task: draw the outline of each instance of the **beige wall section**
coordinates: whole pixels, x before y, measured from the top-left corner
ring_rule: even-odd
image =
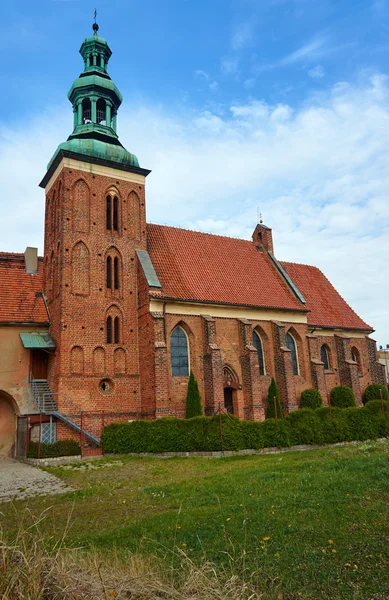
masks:
[[[0,329],[0,391],[4,391],[13,398],[18,408],[20,414],[37,413],[37,408],[32,396],[29,380],[29,373],[30,351],[23,348],[19,333],[25,331],[46,331],[48,330],[37,327],[3,326]]]
[[[125,181],[129,181],[134,183],[144,185],[145,183],[145,176],[131,172],[86,162],[76,160],[69,158],[63,158],[51,177],[45,188],[46,195],[48,193],[63,168],[69,168],[97,175],[102,175],[116,179],[120,179]]]
[[[195,303],[166,302],[165,313],[169,314],[190,315],[209,315],[213,317],[228,318],[244,318],[254,320],[260,320],[264,321],[277,320],[290,323],[307,323],[307,317],[306,313],[280,310],[247,308],[209,304]],[[150,311],[163,313],[163,301],[152,299],[150,302]]]
[[[365,339],[364,338],[368,337],[368,332],[362,332],[359,330],[355,330],[335,329],[337,328],[331,329],[325,329],[315,328],[308,325],[309,332],[313,332],[313,335],[320,337],[333,337],[334,335],[338,335],[346,337],[359,338]]]

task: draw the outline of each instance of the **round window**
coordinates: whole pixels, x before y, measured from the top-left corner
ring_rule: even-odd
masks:
[[[99,384],[99,388],[102,393],[107,393],[113,390],[113,384],[111,380],[107,379],[103,379]]]

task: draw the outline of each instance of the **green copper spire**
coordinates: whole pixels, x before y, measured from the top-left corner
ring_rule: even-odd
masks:
[[[122,95],[108,74],[107,67],[112,52],[107,42],[98,35],[99,25],[94,21],[93,26],[93,35],[85,39],[81,45],[80,52],[84,62],[84,70],[74,82],[68,93],[68,97],[73,106],[74,120],[74,129],[67,141],[59,146],[48,166],[48,169],[61,149],[83,154],[97,158],[127,164],[131,166],[140,167],[137,158],[122,146],[117,136],[117,112],[122,102]]]

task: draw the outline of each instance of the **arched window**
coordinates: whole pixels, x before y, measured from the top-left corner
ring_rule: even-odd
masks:
[[[322,345],[321,348],[321,360],[324,364],[324,368],[325,370],[329,370],[330,368],[330,358],[328,349],[326,345]]]
[[[106,103],[104,99],[100,98],[97,102],[96,106],[97,122],[99,124],[105,125],[106,123]]]
[[[353,361],[357,363],[358,367],[358,371],[361,375],[362,371],[362,366],[361,359],[359,351],[356,347],[352,347],[351,350],[351,356]]]
[[[299,370],[297,352],[296,344],[294,339],[290,333],[286,333],[286,344],[287,348],[291,351],[292,362],[293,374],[295,375],[299,375]]]
[[[112,342],[112,317],[110,316],[108,316],[106,322],[106,340],[107,344],[111,344]]]
[[[119,317],[115,317],[114,320],[114,343],[117,344],[118,344],[120,340],[119,329]]]
[[[114,289],[117,290],[119,289],[119,261],[118,257],[115,257],[114,260]]]
[[[106,285],[108,289],[111,289],[112,287],[112,260],[111,256],[109,256],[107,257],[106,266]]]
[[[111,230],[112,226],[112,219],[111,215],[112,211],[112,198],[109,196],[107,196],[106,201],[106,228],[107,230]]]
[[[115,196],[113,200],[113,227],[114,231],[118,231],[118,223],[119,219],[118,210],[118,198]]]
[[[253,333],[252,340],[253,338],[253,344],[257,351],[259,366],[259,372],[261,376],[265,375],[264,355],[262,341],[259,335],[255,330]]]
[[[171,354],[171,358],[172,376],[188,376],[189,374],[188,340],[184,330],[178,326],[172,331],[170,338]]]
[[[111,197],[109,194],[106,198],[106,229],[112,232],[115,231],[119,231],[119,201],[117,196]]]
[[[90,99],[86,98],[82,101],[82,123],[84,124],[91,123],[91,103]]]

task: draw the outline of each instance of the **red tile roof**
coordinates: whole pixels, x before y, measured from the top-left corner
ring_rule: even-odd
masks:
[[[250,241],[191,231],[172,227],[147,224],[148,250],[162,286],[162,296],[167,298],[247,306],[297,310],[306,310],[305,306],[296,298],[283,278],[277,271],[266,253],[258,251]]]
[[[48,322],[48,315],[42,298],[36,297],[35,292],[42,292],[43,259],[38,259],[38,274],[28,274],[26,271],[23,254],[10,253],[0,252],[0,323],[8,322],[23,323],[35,323],[40,324]]]
[[[311,266],[286,262],[281,262],[283,267],[303,295],[306,301],[306,306],[310,311],[308,314],[308,324],[327,327],[333,327],[351,329],[359,329],[372,331],[372,327],[363,321],[353,310],[341,296],[326,277],[318,268]]]

